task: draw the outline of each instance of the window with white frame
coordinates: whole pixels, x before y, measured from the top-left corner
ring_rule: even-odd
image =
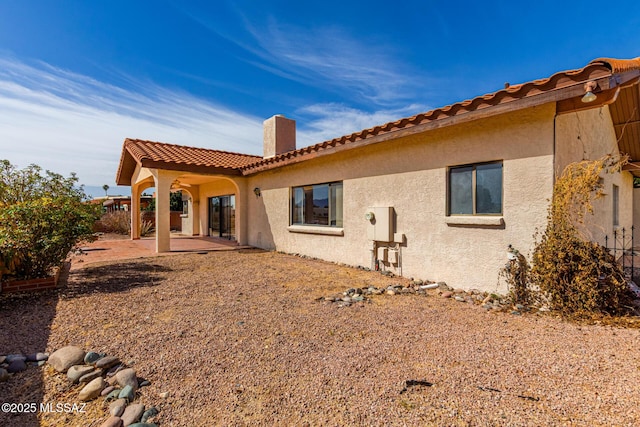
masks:
[[[503,162],[499,162],[483,163],[451,167],[448,171],[448,215],[502,215],[503,169]]]
[[[329,183],[301,186],[292,188],[291,199],[291,225],[309,225],[318,226],[343,227],[343,187],[342,182]]]

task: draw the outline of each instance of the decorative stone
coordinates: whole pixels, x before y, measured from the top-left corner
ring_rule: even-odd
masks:
[[[32,362],[36,362],[46,360],[48,359],[48,354],[46,353],[39,352],[37,353],[33,353],[26,356],[26,360]]]
[[[21,354],[9,354],[5,356],[7,357],[6,358],[5,362],[8,363],[10,363],[16,360],[26,361],[27,359],[27,357],[25,355]]]
[[[446,292],[443,292],[441,296],[444,298],[451,298],[453,296],[453,292],[449,291],[444,291]]]
[[[140,420],[140,419],[144,412],[145,408],[144,404],[137,403],[135,404],[131,404],[126,407],[123,414],[121,416],[122,422],[125,427],[130,425]]]
[[[159,397],[165,399],[169,396],[169,392],[161,392],[160,394],[159,392]]]
[[[465,300],[465,298],[461,296],[457,295],[453,298],[457,301],[460,302],[464,302]]]
[[[112,392],[116,388],[113,386],[109,386],[102,390],[101,395],[102,396],[106,396]]]
[[[121,389],[120,389],[115,388],[117,389],[115,389],[108,393],[105,399],[105,400],[110,401],[108,400],[118,399],[119,393],[120,395]]]
[[[438,287],[443,290],[447,291],[451,291],[452,289],[445,283],[447,282],[437,282]]]
[[[87,364],[92,364],[94,363],[103,357],[103,356],[95,352],[90,351],[85,355],[84,359],[84,363]]]
[[[386,294],[389,295],[394,295],[396,294],[395,290],[391,289],[387,289],[389,290],[386,290]]]
[[[152,383],[148,380],[142,379],[139,383],[139,387],[143,387],[148,386]]]
[[[25,361],[20,359],[16,359],[11,362],[10,362],[8,367],[7,368],[7,372],[11,373],[15,373],[24,371],[27,367]]]
[[[113,376],[119,371],[126,368],[125,367],[125,366],[121,364],[119,364],[112,366],[107,372],[107,377],[111,377]]]
[[[99,396],[101,391],[104,389],[106,383],[102,377],[98,377],[89,382],[79,393],[78,398],[82,401],[88,401],[93,399]]]
[[[125,399],[130,402],[133,401],[134,397],[135,397],[135,393],[133,389],[134,388],[129,385],[125,385],[118,395],[119,400],[120,398]]]
[[[0,357],[0,364],[4,363],[6,360],[7,356],[3,356],[5,355],[1,356]]]
[[[112,402],[109,406],[109,413],[113,416],[115,416],[120,417],[124,411],[127,404],[127,401],[124,399],[117,399],[116,401]]]
[[[138,381],[136,375],[136,371],[132,368],[128,368],[122,370],[118,372],[115,376],[117,382],[121,387],[125,387],[126,385],[130,385],[135,393],[138,387]]]
[[[141,422],[144,423],[150,418],[158,414],[159,412],[156,407],[151,407],[144,412],[141,418]]]
[[[77,346],[67,346],[57,350],[50,355],[47,362],[58,372],[66,372],[71,366],[81,364],[83,363],[85,352]]]
[[[80,378],[94,370],[94,368],[90,366],[82,365],[74,365],[68,369],[67,374],[68,379],[74,383],[78,383]]]
[[[116,416],[111,416],[99,427],[122,427],[123,425],[122,420],[120,417]]]
[[[15,361],[18,360],[23,361],[23,362],[27,360],[27,357],[21,354],[10,354],[6,356],[6,358],[5,362],[10,364]]]
[[[98,368],[102,369],[106,369],[110,368],[119,363],[120,363],[120,361],[117,357],[113,356],[106,356],[102,358],[101,358],[95,362],[95,367]]]
[[[9,378],[9,374],[7,370],[3,368],[0,368],[0,382],[6,382]]]
[[[102,377],[102,370],[98,369],[95,370],[84,375],[79,378],[78,382],[81,383],[87,383],[93,380],[98,377]],[[106,387],[106,382],[105,385]]]

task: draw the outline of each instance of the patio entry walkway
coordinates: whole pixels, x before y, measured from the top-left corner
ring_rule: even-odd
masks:
[[[82,254],[74,254],[71,258],[71,270],[81,268],[89,264],[97,262],[159,256],[168,256],[182,253],[233,250],[252,248],[250,246],[240,246],[236,242],[223,239],[204,236],[184,236],[177,234],[171,234],[171,252],[155,253],[155,237],[146,237],[136,240],[132,240],[127,236],[104,234],[98,240],[81,246]]]

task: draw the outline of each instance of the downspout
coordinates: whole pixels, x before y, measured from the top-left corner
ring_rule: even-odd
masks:
[[[557,159],[556,155],[557,133],[557,124],[556,122],[558,117],[557,108],[557,102],[556,107],[554,112],[553,127],[553,141],[552,143],[553,147],[552,149],[553,161],[552,188],[552,193],[554,184],[555,186],[556,178]]]

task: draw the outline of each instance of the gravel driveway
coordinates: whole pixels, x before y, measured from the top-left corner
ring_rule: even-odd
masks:
[[[423,295],[379,295],[349,308],[316,299],[352,288],[408,283],[404,280],[324,262],[270,252],[246,250],[179,255],[94,264],[71,272],[67,287],[59,292],[24,298],[3,299],[0,309],[0,353],[51,351],[68,344],[115,355],[132,364],[152,385],[141,389],[141,402],[161,409],[157,420],[161,426],[259,425],[270,426],[333,426],[354,425],[381,426],[525,426],[558,425],[585,426],[640,425],[640,330],[569,324],[552,316],[522,315],[485,311],[479,306],[440,297],[434,289]],[[48,368],[31,368],[0,384],[2,401],[68,402],[78,392]],[[107,417],[107,405],[101,397],[88,405],[87,413],[46,413],[20,417],[0,413],[0,426],[46,425],[99,426]]]

